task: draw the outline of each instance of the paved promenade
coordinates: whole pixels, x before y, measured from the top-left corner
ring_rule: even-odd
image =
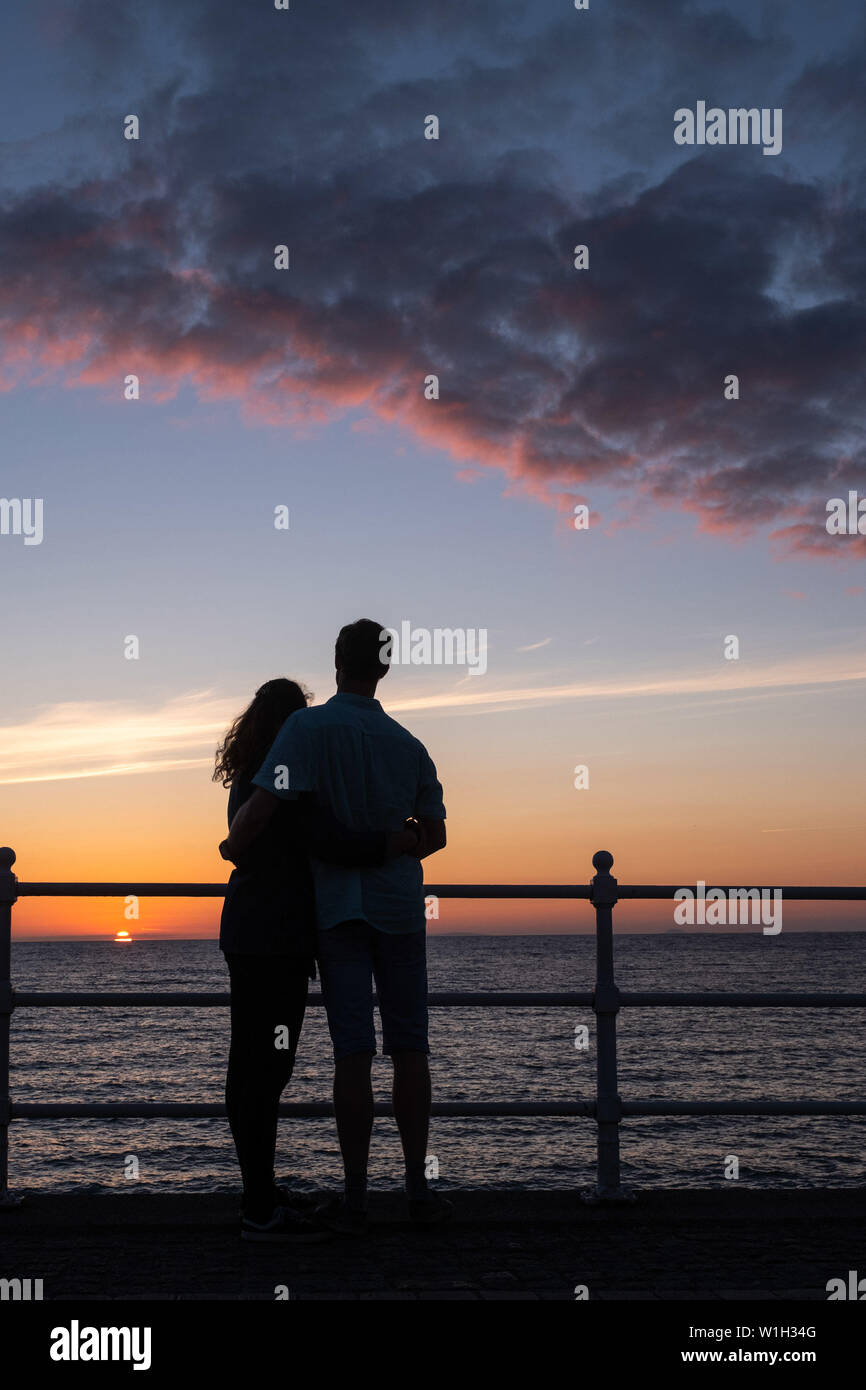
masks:
[[[372,1194],[370,1234],[363,1240],[335,1239],[321,1245],[293,1248],[249,1245],[239,1240],[234,1200],[223,1195],[155,1195],[140,1191],[99,1196],[29,1194],[22,1208],[0,1214],[0,1277],[43,1278],[45,1299],[154,1298],[193,1300],[271,1300],[280,1284],[296,1299],[574,1300],[575,1285],[587,1285],[589,1300],[757,1299],[826,1300],[826,1281],[863,1266],[866,1194],[860,1191],[768,1192],[731,1189],[717,1191],[643,1192],[631,1207],[594,1208],[584,1205],[575,1192],[454,1192],[455,1218],[446,1229],[433,1232],[409,1227],[398,1195]]]

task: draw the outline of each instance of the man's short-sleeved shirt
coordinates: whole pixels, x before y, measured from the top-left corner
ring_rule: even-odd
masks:
[[[423,744],[387,714],[375,698],[339,692],[324,704],[299,711],[286,720],[254,781],[256,785],[286,799],[310,790],[348,827],[359,830],[401,830],[408,816],[444,819],[446,813],[436,769]],[[423,876],[420,860],[404,854],[376,868],[345,868],[312,859],[319,927],[325,930],[345,921],[363,919],[386,933],[404,933],[425,927]]]

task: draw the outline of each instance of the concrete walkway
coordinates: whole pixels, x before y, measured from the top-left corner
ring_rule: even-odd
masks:
[[[634,1206],[602,1208],[584,1206],[576,1192],[451,1192],[456,1216],[446,1229],[433,1231],[410,1228],[397,1194],[372,1194],[370,1235],[361,1240],[336,1239],[320,1245],[302,1247],[249,1245],[240,1241],[235,1199],[221,1195],[150,1194],[142,1190],[106,1195],[27,1194],[23,1207],[0,1213],[0,1278],[42,1278],[45,1299],[273,1300],[280,1285],[295,1299],[502,1300],[575,1300],[575,1285],[586,1285],[590,1300],[782,1299],[826,1301],[826,1283],[865,1263],[866,1193],[857,1190],[768,1192],[730,1187],[720,1191],[642,1192]]]

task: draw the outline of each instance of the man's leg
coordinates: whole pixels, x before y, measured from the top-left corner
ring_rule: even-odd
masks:
[[[375,953],[374,968],[383,1026],[383,1049],[392,1059],[394,1067],[393,1098],[395,1117],[401,1139],[406,1169],[406,1190],[411,1204],[430,1198],[425,1171],[431,1097],[431,1087],[428,1063],[428,1029],[426,950],[426,932],[422,930],[404,934],[376,933],[373,943]]]
[[[372,998],[372,960],[369,924],[360,921],[343,923],[318,933],[318,953],[324,1001],[335,1055],[334,1098],[337,1131],[344,1165],[346,1206],[358,1214],[366,1210],[367,1165],[373,1118],[371,1063],[376,1050]]]
[[[358,1053],[335,1060],[333,1091],[337,1131],[343,1160],[346,1204],[351,1210],[362,1211],[366,1209],[368,1155],[373,1122],[373,1097],[371,1079],[372,1053]]]
[[[431,1100],[431,1086],[427,1054],[420,1052],[402,1051],[392,1053],[394,1072],[392,1093],[395,1118],[401,1138],[406,1172],[406,1189],[411,1200],[423,1198],[428,1190],[425,1171]]]

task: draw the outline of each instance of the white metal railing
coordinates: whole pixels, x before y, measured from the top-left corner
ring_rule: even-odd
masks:
[[[592,992],[450,992],[429,994],[432,1007],[592,1007],[597,1021],[597,1074],[595,1098],[564,1102],[434,1103],[431,1113],[441,1117],[589,1117],[597,1124],[597,1183],[589,1198],[601,1201],[631,1200],[620,1179],[619,1128],[622,1119],[631,1116],[733,1115],[748,1116],[866,1116],[866,1101],[778,1100],[744,1101],[623,1101],[618,1093],[616,1019],[621,1007],[754,1007],[767,1008],[866,1007],[866,993],[768,992],[623,992],[615,985],[612,910],[619,899],[673,899],[678,886],[621,886],[611,874],[613,858],[606,850],[593,855],[594,876],[588,885],[428,885],[427,894],[464,899],[588,899],[596,912],[596,981]],[[198,1118],[226,1116],[223,1103],[12,1103],[9,1091],[10,1021],[15,1009],[47,1007],[228,1007],[229,993],[156,992],[52,992],[14,991],[11,980],[11,909],[18,897],[144,896],[171,897],[222,897],[226,884],[176,883],[18,883],[13,870],[15,851],[0,847],[0,1208],[16,1204],[8,1189],[8,1125],[13,1121],[32,1119],[99,1118]],[[781,890],[784,899],[820,901],[865,901],[865,887],[788,887]],[[282,1103],[279,1113],[299,1117],[326,1117],[334,1114],[330,1102]],[[375,1114],[392,1114],[391,1105],[377,1102]],[[320,1006],[322,996],[313,993],[308,1003]]]

